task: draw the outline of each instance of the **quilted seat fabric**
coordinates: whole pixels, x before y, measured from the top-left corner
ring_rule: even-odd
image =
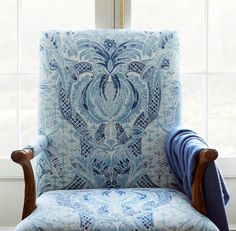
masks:
[[[184,194],[174,189],[140,189],[133,189],[108,189],[66,190],[50,191],[43,194],[37,199],[37,207],[30,216],[25,219],[16,227],[15,231],[51,231],[55,230],[96,231],[178,231],[190,230],[195,231],[215,231],[219,229],[207,218],[196,211],[190,204],[190,202]]]
[[[181,86],[179,78],[179,49],[178,38],[175,31],[160,31],[106,30],[86,30],[84,31],[47,31],[43,33],[40,42],[40,63],[39,118],[39,134],[46,136],[48,141],[48,149],[39,155],[37,162],[37,189],[38,195],[46,191],[64,189],[103,188],[168,187],[175,188],[176,184],[175,177],[171,174],[165,152],[165,138],[169,129],[180,124]]]

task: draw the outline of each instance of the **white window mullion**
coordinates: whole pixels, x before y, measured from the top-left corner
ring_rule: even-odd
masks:
[[[124,3],[124,28],[130,28],[131,26],[131,0],[125,0]],[[114,7],[115,8],[114,11],[115,12],[114,15],[114,28],[116,29],[120,29],[120,0],[115,0]]]
[[[20,0],[17,0],[17,24],[16,28],[17,32],[16,34],[17,38],[17,44],[16,49],[17,47],[17,54],[16,52],[17,58],[17,71],[16,75],[17,87],[17,100],[16,104],[17,116],[17,127],[16,125],[17,133],[16,131],[17,137],[17,147],[20,148],[20,141],[21,125],[20,127],[21,122],[20,101],[21,103],[20,84],[21,86],[20,75],[20,62],[19,58],[20,42],[20,20]]]
[[[209,59],[208,50],[208,41],[209,41],[208,37],[209,31],[208,33],[209,27],[209,0],[205,0],[204,13],[204,62],[203,89],[203,133],[207,142],[208,138],[208,77],[209,73],[208,66],[208,57]]]
[[[115,3],[114,19],[114,27],[115,29],[119,29],[120,27],[120,0],[115,0],[114,5]],[[126,9],[125,10],[126,12]]]
[[[125,28],[130,28],[131,26],[131,0],[125,0],[125,13],[124,11],[125,19]]]
[[[115,0],[96,0],[95,3],[95,28],[105,28],[110,29],[115,28]]]

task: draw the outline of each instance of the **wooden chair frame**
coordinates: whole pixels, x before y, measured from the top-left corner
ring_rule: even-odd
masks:
[[[22,216],[22,220],[31,214],[36,207],[36,192],[34,175],[32,166],[30,160],[34,158],[33,149],[22,149],[24,150],[19,150],[12,152],[11,157],[13,161],[21,165],[23,169],[25,184],[25,191],[23,211]],[[208,164],[215,160],[218,156],[217,150],[212,149],[204,149],[199,152],[197,157],[195,171],[194,171],[192,187],[192,206],[202,214],[206,215],[206,211],[204,197],[203,177],[204,177],[205,170]]]

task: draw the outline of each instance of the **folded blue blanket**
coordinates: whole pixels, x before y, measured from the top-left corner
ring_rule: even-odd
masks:
[[[177,128],[173,128],[168,135],[166,141],[166,146],[167,156],[172,170],[176,176],[179,182],[179,186],[182,191],[191,199],[191,189],[193,177],[193,173],[195,168],[197,154],[204,148],[208,148],[207,143],[194,132],[190,130],[186,129]],[[229,193],[224,180],[216,163],[212,162],[207,168],[205,173],[204,180],[204,190],[206,207],[207,217],[213,221],[219,229],[221,231],[228,231],[229,229],[225,210],[225,206],[230,198]]]

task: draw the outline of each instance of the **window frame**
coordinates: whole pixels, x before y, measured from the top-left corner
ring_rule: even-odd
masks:
[[[27,73],[22,73],[20,69],[20,59],[19,55],[20,51],[20,30],[19,32],[20,24],[19,25],[20,17],[20,0],[16,0],[16,26],[17,30],[16,32],[17,40],[16,38],[17,44],[16,48],[17,60],[17,65],[16,63],[17,68],[16,72],[0,73],[0,74],[8,74],[12,75],[12,74],[16,75],[16,99],[17,97],[16,104],[16,120],[17,118],[16,127],[16,135],[17,149],[21,148],[21,124],[21,84],[20,75],[37,75],[37,73],[31,73],[33,72]],[[114,14],[115,0],[95,0],[95,28],[105,28],[109,29],[114,28],[115,19]],[[23,173],[21,168],[10,159],[10,153],[0,153],[0,179],[23,179]],[[28,142],[30,142],[36,137],[32,137]]]
[[[203,115],[202,113],[203,123],[203,137],[207,142],[208,138],[208,119],[209,121],[208,114],[209,107],[208,102],[208,86],[209,76],[213,74],[215,75],[219,74],[221,75],[223,74],[228,75],[229,73],[228,72],[222,73],[223,72],[217,73],[213,73],[209,71],[209,66],[208,62],[209,56],[208,52],[209,48],[209,37],[208,39],[209,31],[209,1],[211,0],[204,0],[204,49],[204,68],[202,72],[195,72],[191,73],[187,72],[182,72],[181,74],[183,77],[187,75],[199,75],[203,76],[202,81],[203,96],[202,97],[202,107]],[[236,168],[235,170],[236,156],[235,156],[224,154],[219,156],[217,160],[217,161],[223,173],[224,177],[228,178],[232,178],[236,177]],[[125,19],[125,28],[130,28],[131,26],[131,0],[125,0],[125,10],[124,15]],[[119,3],[116,3],[115,9],[117,13],[118,9]],[[120,19],[117,16],[116,21]],[[117,22],[115,22],[116,27],[118,25]]]
[[[95,0],[95,28],[111,28],[120,29],[120,0]],[[205,137],[204,137],[207,141],[207,135],[208,131],[207,127],[208,123],[208,77],[211,74],[208,70],[208,33],[209,0],[205,0],[205,16],[204,39],[204,71],[201,73],[182,73],[182,75],[195,74],[199,75],[200,74],[204,76],[203,81],[203,91],[204,91],[202,104],[203,110],[203,115],[202,115],[204,123],[203,122]],[[11,178],[18,178],[22,179],[23,176],[21,168],[11,161],[10,156],[0,156],[0,179]],[[229,178],[236,177],[236,170],[234,166],[236,162],[236,157],[232,156],[223,155],[218,158],[218,162],[223,172],[224,176]],[[20,94],[20,81],[18,77],[20,75],[19,68],[19,57],[17,57],[17,110],[17,145],[19,149],[20,147]],[[130,28],[131,24],[131,0],[125,0],[125,10],[124,14],[125,20],[125,28]],[[19,28],[19,0],[17,0],[17,28]],[[19,32],[17,29],[17,54],[19,54]]]

